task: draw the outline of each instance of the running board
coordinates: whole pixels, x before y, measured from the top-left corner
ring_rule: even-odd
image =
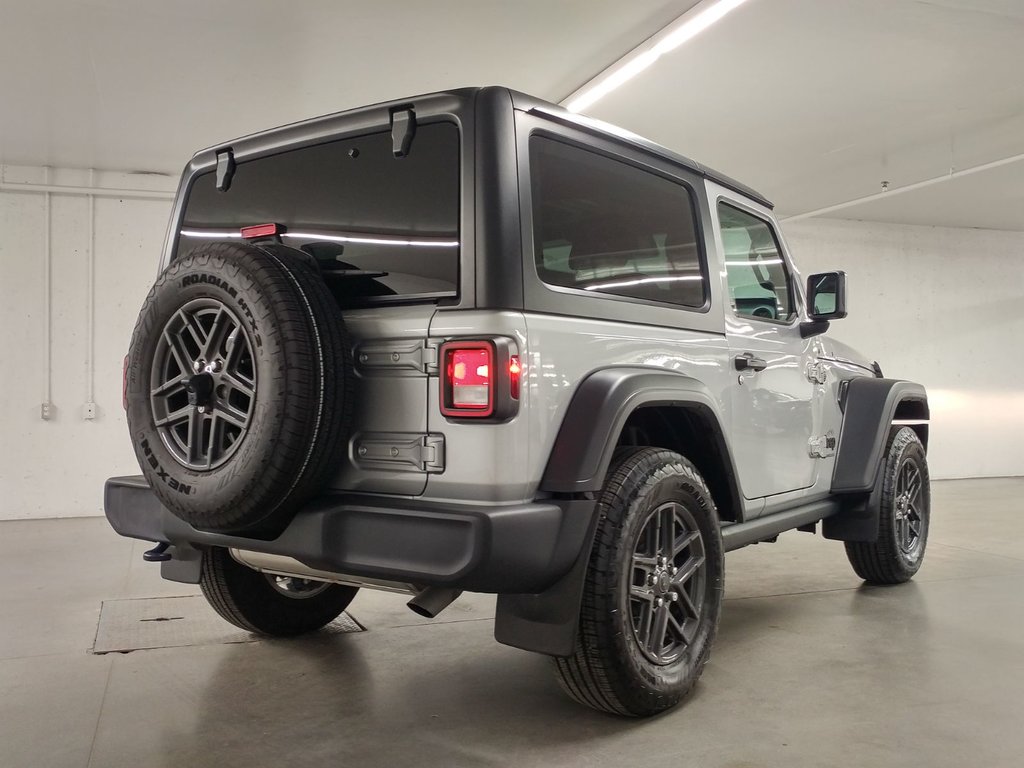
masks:
[[[832,499],[825,499],[740,523],[731,523],[723,525],[721,529],[724,551],[729,552],[771,538],[783,532],[814,523],[831,516],[840,510],[839,501]]]

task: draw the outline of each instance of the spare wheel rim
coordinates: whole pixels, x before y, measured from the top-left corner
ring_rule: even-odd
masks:
[[[154,353],[150,379],[150,401],[154,425],[164,445],[180,465],[196,471],[210,471],[224,464],[238,449],[251,426],[257,395],[257,373],[249,337],[237,315],[216,298],[204,297],[189,301],[177,310],[164,325]]]

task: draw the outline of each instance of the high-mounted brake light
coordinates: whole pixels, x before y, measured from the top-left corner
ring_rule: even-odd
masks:
[[[454,340],[442,344],[439,352],[441,386],[440,411],[448,418],[474,418],[501,421],[513,417],[518,410],[522,367],[512,339],[500,337],[486,339]]]
[[[243,239],[254,239],[278,235],[283,233],[284,228],[275,223],[264,224],[249,226],[241,228],[240,232]]]

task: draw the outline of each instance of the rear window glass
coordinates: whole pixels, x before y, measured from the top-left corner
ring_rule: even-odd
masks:
[[[693,198],[688,187],[631,165],[542,136],[532,136],[530,146],[536,268],[541,279],[547,284],[700,308],[705,303],[706,283],[701,266],[701,253],[697,238]]]
[[[285,227],[282,243],[305,251],[322,262],[335,293],[380,300],[456,296],[459,254],[459,131],[452,122],[418,125],[408,156],[399,159],[393,156],[391,134],[387,131],[292,150],[238,164],[228,191],[217,191],[214,172],[199,175],[191,186],[178,239],[178,258],[209,239],[239,238],[241,227],[272,223]]]

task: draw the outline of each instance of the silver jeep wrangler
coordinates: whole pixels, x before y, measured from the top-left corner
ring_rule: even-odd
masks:
[[[125,408],[142,476],[112,478],[106,484],[105,513],[118,534],[158,543],[145,557],[160,561],[164,578],[198,584],[214,609],[238,627],[277,637],[313,631],[337,618],[361,586],[410,593],[410,608],[432,618],[465,590],[498,594],[494,637],[504,643],[551,656],[564,690],[586,706],[626,715],[648,715],[671,707],[691,690],[709,656],[722,608],[723,553],[798,528],[843,541],[857,575],[873,583],[905,582],[921,567],[929,526],[928,403],[921,385],[883,378],[880,368],[826,335],[831,320],[846,316],[845,274],[833,271],[800,280],[766,199],[740,183],[628,133],[505,88],[489,87],[432,94],[340,113],[238,139],[197,153],[183,172],[158,278],[140,313],[125,366]]]

